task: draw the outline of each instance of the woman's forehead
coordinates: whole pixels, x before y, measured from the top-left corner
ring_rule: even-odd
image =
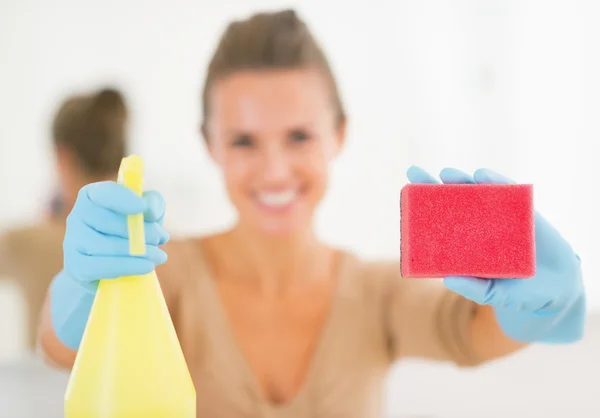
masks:
[[[219,81],[211,91],[211,113],[219,123],[231,123],[247,129],[267,129],[307,123],[313,123],[331,111],[331,103],[326,83],[319,72],[307,70],[282,70],[278,71],[248,71],[233,74]]]

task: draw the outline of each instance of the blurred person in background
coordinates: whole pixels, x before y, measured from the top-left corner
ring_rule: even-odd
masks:
[[[579,258],[556,230],[536,213],[537,275],[531,279],[499,281],[460,277],[437,280],[407,280],[400,277],[399,261],[366,261],[346,250],[330,246],[318,240],[313,229],[314,212],[327,190],[329,165],[345,144],[346,114],[327,58],[305,23],[293,11],[263,12],[228,24],[209,65],[203,95],[202,133],[209,152],[222,171],[229,196],[240,216],[234,227],[213,235],[172,241],[162,226],[166,205],[158,191],[146,191],[141,198],[114,181],[84,186],[66,225],[64,267],[50,286],[40,326],[41,344],[47,360],[69,369],[73,364],[100,279],[148,273],[155,268],[196,388],[198,417],[323,417],[380,417],[382,410],[382,390],[389,367],[399,359],[414,357],[472,367],[510,354],[531,343],[571,343],[583,337],[585,301]],[[128,256],[126,215],[145,213],[147,255],[140,257]],[[439,175],[444,183],[501,183],[510,181],[489,170],[479,169],[472,176],[456,169],[446,169]],[[408,171],[410,182],[429,183],[439,181],[416,166]]]
[[[45,294],[53,276],[61,270],[63,263],[63,242],[65,231],[65,221],[75,202],[80,189],[87,184],[105,180],[115,180],[120,163],[126,151],[126,134],[127,110],[125,100],[120,92],[112,88],[106,88],[96,92],[71,96],[62,103],[55,116],[52,126],[52,137],[60,186],[60,192],[55,195],[52,201],[50,210],[41,222],[0,233],[0,276],[15,280],[25,297],[28,318],[27,341],[28,348],[34,350],[39,317]]]

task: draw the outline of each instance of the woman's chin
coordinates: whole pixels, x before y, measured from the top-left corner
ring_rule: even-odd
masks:
[[[274,224],[273,223],[267,224],[263,224],[258,227],[258,229],[262,235],[269,237],[278,238],[289,238],[306,233],[307,230],[310,230],[308,226],[303,226],[298,223],[295,222],[287,224],[280,223]]]
[[[250,229],[254,230],[257,233],[266,237],[281,238],[291,238],[297,235],[303,235],[312,230],[312,225],[310,220],[303,216],[297,216],[300,214],[295,214],[295,216],[275,217],[262,217],[262,219],[255,219]]]

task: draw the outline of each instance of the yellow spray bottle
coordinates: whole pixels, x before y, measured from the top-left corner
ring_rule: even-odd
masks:
[[[69,380],[65,396],[65,418],[196,418],[196,393],[155,272],[140,276],[130,276],[100,281],[96,296]],[[119,173],[119,182],[141,195],[143,188],[143,160],[135,155],[123,159]],[[130,248],[131,255],[142,255],[145,251],[144,224],[143,214],[128,217]]]

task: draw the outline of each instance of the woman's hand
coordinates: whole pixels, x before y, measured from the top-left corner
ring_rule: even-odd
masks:
[[[162,226],[165,209],[165,203],[159,192],[149,191],[140,196],[123,186],[114,182],[100,182],[86,185],[80,191],[76,202],[66,221],[66,231],[63,244],[64,260],[63,270],[54,278],[50,288],[51,323],[55,334],[64,345],[73,350],[77,349],[81,340],[94,299],[99,280],[150,273],[159,265],[166,261],[167,255],[159,246],[165,244],[169,239],[169,235]],[[143,212],[146,244],[146,254],[142,256],[130,256],[129,251],[129,237],[127,216]]]
[[[528,279],[484,279],[473,277],[446,277],[443,282],[449,289],[479,304],[493,307],[497,322],[506,335],[516,341],[523,342],[567,343],[582,339],[585,322],[586,300],[579,257],[555,228],[536,212],[535,219],[536,275]],[[440,172],[440,180],[445,184],[473,183],[488,184],[506,184],[514,182],[498,174],[486,169],[478,169],[473,176],[453,168],[446,168]],[[407,172],[410,183],[440,183],[435,178],[420,168],[412,166]]]

